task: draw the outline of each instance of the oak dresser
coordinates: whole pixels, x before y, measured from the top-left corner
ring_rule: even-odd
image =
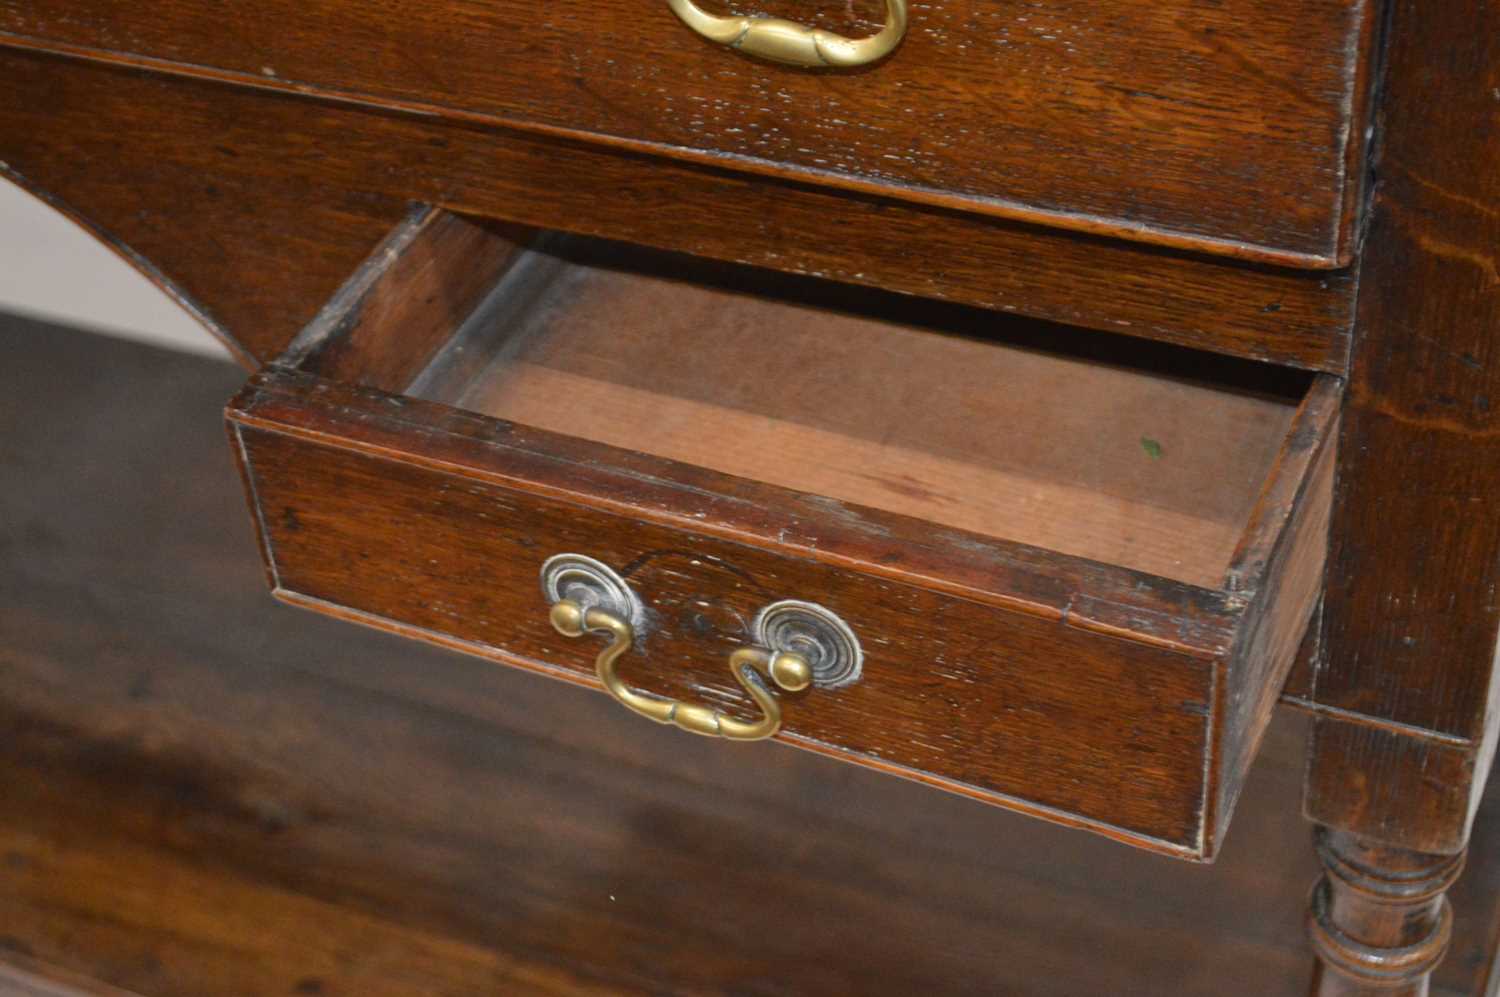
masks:
[[[1304,805],[1325,871],[1309,898],[1314,994],[1424,994],[1452,932],[1449,901],[1493,754],[1500,569],[1500,6],[1487,0],[850,0],[552,0],[435,0],[427,5],[275,0],[249,5],[0,0],[0,172],[96,232],[193,312],[251,371],[225,413],[271,591],[285,602],[606,692],[641,719],[744,743],[770,739],[1187,861],[1215,859],[1277,702],[1311,713]]]

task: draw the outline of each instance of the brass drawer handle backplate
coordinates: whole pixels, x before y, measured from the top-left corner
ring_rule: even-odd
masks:
[[[860,66],[880,60],[892,52],[904,37],[907,27],[907,0],[886,0],[886,21],[880,32],[868,37],[852,39],[784,19],[752,16],[717,16],[704,11],[691,0],[668,0],[668,4],[680,19],[696,32],[709,40],[767,60],[807,68]]]
[[[550,604],[551,625],[566,637],[579,637],[591,631],[607,635],[611,642],[596,656],[596,673],[607,691],[630,710],[655,722],[674,725],[691,733],[737,740],[757,740],[772,737],[782,726],[782,708],[766,679],[783,691],[796,692],[813,685],[827,689],[859,680],[863,655],[854,633],[835,614],[816,604],[785,600],[763,607],[753,625],[754,645],[732,651],[728,661],[731,674],[762,711],[759,720],[745,721],[704,706],[664,698],[632,689],[618,676],[617,662],[634,644],[644,612],[639,599],[619,575],[601,562],[574,553],[549,558],[542,570],[543,591]]]

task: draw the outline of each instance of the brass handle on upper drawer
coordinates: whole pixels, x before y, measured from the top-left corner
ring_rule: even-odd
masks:
[[[550,603],[549,619],[553,627],[566,637],[579,637],[591,631],[609,635],[610,643],[596,656],[595,671],[607,691],[618,701],[640,716],[694,733],[737,740],[758,740],[773,736],[781,728],[781,705],[766,683],[767,678],[784,691],[798,691],[813,685],[829,689],[859,680],[864,656],[855,635],[839,617],[821,606],[788,599],[763,607],[752,624],[753,645],[735,650],[728,656],[731,674],[762,711],[759,720],[744,721],[708,707],[659,697],[630,688],[617,674],[618,660],[636,643],[636,621],[645,620],[645,612],[631,587],[612,569],[595,559],[575,554],[561,554],[547,559],[542,570],[542,591]]]
[[[704,11],[691,0],[668,0],[668,4],[682,21],[705,38],[760,58],[801,67],[853,67],[878,61],[893,51],[904,37],[907,26],[907,0],[886,0],[886,22],[879,32],[869,37],[853,39],[783,19],[751,16],[717,16]]]

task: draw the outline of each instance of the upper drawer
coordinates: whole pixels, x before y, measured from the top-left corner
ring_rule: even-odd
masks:
[[[352,96],[429,112],[463,115],[746,170],[1060,226],[1309,267],[1333,266],[1347,257],[1357,183],[1370,17],[1367,0],[1052,0],[940,0],[912,5],[906,39],[889,59],[857,70],[809,71],[763,62],[718,47],[692,33],[661,0],[441,0],[417,5],[326,0],[264,0],[258,3],[79,4],[76,0],[0,0],[0,28],[14,43],[69,46],[170,61],[180,71],[253,79],[257,85]],[[736,0],[735,9],[793,19],[847,35],[869,34],[882,21],[884,0]]]
[[[279,362],[258,375],[228,409],[276,593],[287,600],[577,681],[634,687],[635,706],[696,727],[754,723],[780,709],[779,739],[1186,857],[1211,856],[1322,585],[1338,380],[1130,343],[1128,352],[1059,350],[1068,332],[975,311],[631,250],[564,243],[521,254],[490,228],[437,213],[417,217],[380,250]],[[777,691],[742,674],[759,648],[804,655],[815,687]],[[608,609],[583,640],[554,632],[561,599]],[[540,582],[562,562],[574,569],[554,585]],[[624,657],[595,660],[608,639]]]

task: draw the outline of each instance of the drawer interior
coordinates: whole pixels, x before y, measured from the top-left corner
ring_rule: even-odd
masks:
[[[510,421],[987,536],[1041,547],[1211,588],[1221,584],[1307,387],[1309,376],[1167,348],[1121,343],[1043,323],[596,241],[546,235],[517,258],[404,393]]]

